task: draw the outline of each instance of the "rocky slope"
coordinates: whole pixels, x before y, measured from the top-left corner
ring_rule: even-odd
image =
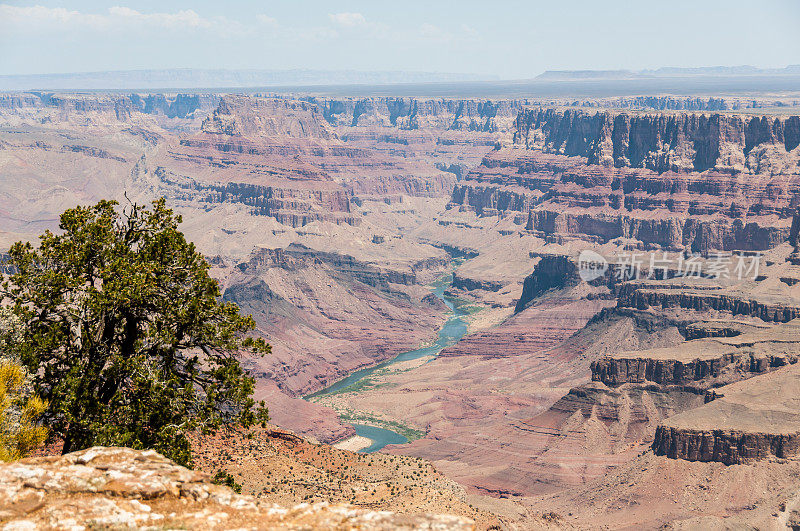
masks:
[[[789,529],[797,525],[799,512],[797,475],[800,465],[798,460],[771,459],[752,464],[729,466],[716,462],[706,463],[672,459],[646,452],[639,456],[633,456],[612,471],[582,486],[527,500],[532,511],[546,510],[558,515],[563,525],[584,529],[603,527],[614,529],[734,529],[738,528],[761,529]]]
[[[520,288],[522,295],[515,316],[492,328],[469,335],[458,344],[442,352],[438,359],[379,377],[357,393],[336,397],[336,405],[402,420],[426,432],[425,437],[391,451],[428,458],[441,469],[476,491],[502,497],[523,497],[567,490],[592,482],[634,459],[658,440],[658,451],[679,457],[684,448],[701,448],[691,440],[699,434],[715,433],[710,417],[706,428],[671,431],[670,419],[690,418],[733,381],[756,382],[762,373],[779,374],[797,361],[795,323],[776,326],[774,313],[745,312],[736,304],[681,307],[670,304],[633,304],[629,294],[644,287],[678,296],[695,293],[728,297],[732,300],[773,300],[791,308],[798,299],[796,278],[800,272],[788,259],[793,247],[785,243],[764,255],[758,278],[726,274],[721,278],[675,278],[675,270],[652,280],[620,280],[617,275],[626,248],[608,245],[593,247],[606,253],[610,264],[607,274],[588,284],[578,276],[577,253],[562,245],[550,244],[531,254],[533,272]],[[754,450],[753,455],[769,455],[769,451]],[[646,264],[641,276],[649,277]]]
[[[264,529],[474,529],[474,524],[465,517],[435,515],[405,515],[324,503],[281,506],[249,496],[236,494],[229,488],[212,484],[209,475],[186,469],[152,451],[138,451],[125,448],[96,447],[58,457],[37,457],[0,465],[0,523],[7,529],[86,529],[109,528],[142,529],[147,528]]]
[[[418,274],[427,280],[446,265],[445,258],[424,262],[418,269],[410,268],[406,271],[377,266],[343,254],[317,251],[301,245],[291,244],[285,248],[255,250],[247,260],[238,263],[220,261],[211,273],[223,282],[225,299],[237,303],[243,312],[253,315],[261,332],[274,348],[271,356],[246,361],[246,366],[258,378],[257,395],[273,405],[274,419],[285,427],[329,441],[341,438],[351,432],[335,424],[331,425],[319,418],[321,413],[313,414],[314,406],[293,400],[331,384],[358,369],[375,364],[404,350],[412,349],[434,335],[443,320],[443,309],[437,299],[425,298],[430,292],[417,281]],[[307,413],[301,416],[294,414],[298,407]]]
[[[498,503],[492,498],[470,495],[459,485],[438,472],[429,462],[415,458],[377,454],[359,454],[323,444],[316,444],[283,430],[268,427],[244,432],[222,432],[215,436],[197,438],[193,443],[196,469],[212,474],[221,469],[231,474],[237,483],[241,484],[243,493],[255,496],[260,500],[290,507],[302,503],[348,504],[355,508],[401,513],[409,517],[421,517],[432,512],[455,515],[474,521],[478,529],[507,528],[518,520],[524,509],[513,504]]]
[[[652,434],[660,420],[677,408],[669,399],[660,399],[661,414],[642,405],[642,392],[638,396],[638,405],[613,406],[613,393],[573,394],[570,389],[590,379],[589,362],[615,350],[677,344],[684,340],[674,324],[620,315],[586,326],[591,317],[614,301],[586,297],[587,292],[577,287],[552,291],[509,320],[493,328],[467,336],[460,343],[443,351],[439,358],[416,366],[403,367],[371,380],[362,390],[330,398],[333,405],[399,420],[425,432],[426,436],[391,452],[428,458],[440,469],[477,492],[504,497],[529,495],[580,483],[601,474],[630,456],[630,441],[638,439],[645,423]],[[690,394],[696,405],[703,403],[703,394]],[[604,404],[603,412],[593,412],[593,403]],[[617,416],[625,418],[623,429]]]

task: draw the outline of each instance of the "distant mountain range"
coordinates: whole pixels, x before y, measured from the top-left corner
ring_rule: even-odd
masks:
[[[256,70],[188,69],[137,70],[25,75],[0,75],[0,91],[115,90],[129,91],[142,90],[198,90],[319,87],[347,87],[358,92],[359,87],[372,91],[391,86],[393,91],[403,90],[402,86],[431,87],[438,85],[453,87],[474,84],[481,86],[497,84],[515,86],[521,83],[530,84],[538,91],[564,86],[561,82],[572,82],[576,85],[589,81],[630,84],[629,82],[662,83],[690,83],[716,78],[723,78],[747,83],[786,82],[800,76],[800,65],[791,65],[784,68],[765,69],[750,66],[682,68],[672,67],[638,71],[626,70],[549,70],[529,80],[502,80],[498,77],[476,74],[388,71],[314,70]]]
[[[468,74],[389,71],[366,72],[343,70],[324,71],[320,70],[235,70],[212,69],[164,69],[160,70],[138,70],[28,75],[0,75],[0,90],[106,90],[165,89],[230,88],[285,86],[381,84],[473,81],[497,79],[491,76]]]
[[[552,70],[544,72],[534,79],[543,81],[557,81],[631,79],[677,77],[755,76],[800,75],[800,65],[791,65],[784,68],[763,69],[747,65],[733,66],[698,67],[694,68],[664,67],[656,69],[636,71],[626,70]]]

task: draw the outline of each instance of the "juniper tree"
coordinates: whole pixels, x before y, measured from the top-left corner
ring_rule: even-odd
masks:
[[[121,213],[115,201],[102,201],[93,206],[69,209],[61,215],[59,233],[44,232],[37,247],[18,241],[8,253],[15,270],[3,285],[3,296],[22,323],[20,337],[11,347],[33,376],[34,392],[49,404],[43,418],[53,435],[63,439],[63,453],[96,445],[112,445],[154,449],[184,465],[191,462],[188,434],[196,429],[206,433],[233,423],[248,426],[267,419],[266,409],[253,401],[254,381],[239,364],[240,353],[267,353],[270,347],[262,340],[244,336],[256,327],[252,317],[240,315],[236,304],[221,301],[219,284],[209,276],[207,262],[177,228],[181,221],[160,199],[149,208],[133,205]]]

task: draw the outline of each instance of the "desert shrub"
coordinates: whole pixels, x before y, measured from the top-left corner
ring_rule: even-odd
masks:
[[[23,366],[8,353],[8,343],[19,339],[19,321],[8,308],[2,308],[0,312],[0,361],[0,461],[10,461],[25,457],[32,450],[43,443],[47,435],[47,429],[37,424],[37,420],[43,413],[47,404],[39,398],[31,394],[30,378]]]
[[[237,483],[232,475],[226,471],[219,469],[212,478],[212,482],[219,485],[223,485],[229,487],[237,493],[242,493],[242,488],[241,484]]]

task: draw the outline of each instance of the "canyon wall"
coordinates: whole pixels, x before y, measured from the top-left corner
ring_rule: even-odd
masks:
[[[794,365],[715,389],[711,395],[706,396],[706,404],[693,411],[685,412],[665,420],[656,431],[652,447],[655,454],[683,460],[708,462],[713,461],[731,464],[745,463],[772,457],[790,459],[800,454],[800,416],[797,412],[797,392],[800,379],[800,367]],[[779,332],[774,339],[789,339]]]
[[[800,153],[791,153],[800,143],[800,116],[783,117],[685,113],[671,114],[633,114],[605,111],[590,113],[581,111],[537,108],[521,111],[516,120],[515,142],[550,153],[586,157],[588,164],[599,164],[604,166],[646,168],[661,173],[669,171],[681,173],[714,170],[725,173],[800,173],[798,165]]]
[[[576,238],[602,243],[618,239],[635,242],[640,248],[660,248],[705,253],[712,250],[767,250],[786,240],[791,219],[800,199],[800,116],[754,116],[682,112],[644,113],[613,111],[596,111],[539,107],[520,111],[515,121],[514,148],[493,150],[454,187],[449,208],[476,212],[483,217],[525,214],[527,231],[556,244]]]
[[[591,363],[592,381],[600,381],[609,386],[618,386],[627,383],[640,383],[650,382],[662,385],[689,385],[708,378],[719,378],[726,371],[736,371],[746,373],[761,373],[797,362],[797,355],[769,355],[757,353],[726,353],[706,359],[679,360],[675,359],[652,359],[645,351],[640,357],[622,358],[603,358]]]
[[[713,429],[707,431],[703,430],[674,428],[666,426],[658,426],[652,447],[655,454],[683,460],[708,462],[715,461],[730,465],[750,462],[770,457],[790,458],[800,454],[800,433],[789,434],[773,433],[743,433],[738,430]]]
[[[518,100],[480,100],[393,98],[342,99],[312,99],[320,108],[325,117],[332,125],[358,127],[373,126],[396,126],[403,129],[435,128],[445,130],[495,132],[511,123],[526,101]]]
[[[795,300],[784,300],[732,292],[723,290],[699,290],[691,286],[672,286],[659,289],[658,285],[632,283],[620,286],[618,306],[645,309],[650,307],[667,308],[676,308],[699,311],[710,310],[729,313],[733,315],[754,316],[764,321],[787,322],[800,317],[800,307]]]
[[[219,94],[204,93],[181,94],[143,93],[145,94],[132,93],[127,95],[101,94],[86,95],[76,94],[58,94],[47,92],[31,92],[27,93],[16,93],[0,94],[0,109],[13,110],[54,108],[64,112],[113,112],[117,119],[124,120],[130,117],[133,112],[150,115],[162,115],[168,118],[191,118],[196,111],[211,111],[218,103],[221,97]]]

